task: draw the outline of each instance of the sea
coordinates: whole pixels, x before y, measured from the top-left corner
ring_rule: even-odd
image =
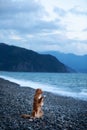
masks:
[[[50,92],[58,95],[70,97],[76,98],[78,99],[87,101],[87,73],[39,73],[23,72],[7,72],[1,71],[0,74],[0,78],[3,78],[16,83],[18,84],[22,87],[30,87],[35,89],[40,88],[44,91]]]

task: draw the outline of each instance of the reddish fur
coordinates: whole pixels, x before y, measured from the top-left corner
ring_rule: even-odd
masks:
[[[42,106],[43,104],[43,99],[42,95],[43,91],[41,89],[37,89],[34,96],[33,107],[33,109],[31,115],[23,114],[22,117],[25,118],[39,118],[43,116]]]

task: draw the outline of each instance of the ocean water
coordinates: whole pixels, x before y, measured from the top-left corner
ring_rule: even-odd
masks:
[[[87,74],[77,73],[38,73],[22,72],[0,72],[0,77],[16,83],[20,84],[21,86],[34,88],[34,89],[38,88],[42,88],[44,92],[45,91],[52,92],[52,93],[60,95],[65,96],[76,98],[83,100],[86,100],[87,102]]]

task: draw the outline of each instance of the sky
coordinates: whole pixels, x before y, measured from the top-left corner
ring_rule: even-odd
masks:
[[[83,55],[87,54],[87,0],[0,0],[0,43],[6,43],[6,44],[18,46],[33,50],[38,52],[49,51],[59,51],[65,53],[72,53],[78,55]]]

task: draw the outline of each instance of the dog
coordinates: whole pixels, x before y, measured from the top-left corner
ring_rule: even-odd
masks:
[[[31,115],[25,114],[24,114],[20,117],[25,118],[33,118],[33,119],[37,118],[41,118],[42,117],[44,113],[42,109],[43,104],[44,100],[44,97],[42,96],[43,92],[39,87],[38,90],[37,88],[34,96],[33,105],[33,109]]]

